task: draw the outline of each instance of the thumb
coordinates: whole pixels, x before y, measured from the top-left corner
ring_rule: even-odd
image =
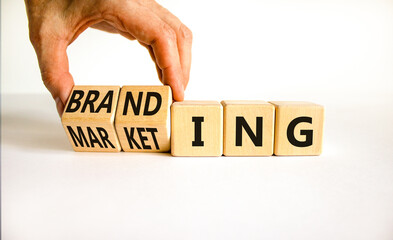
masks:
[[[35,47],[38,59],[41,72],[42,79],[44,84],[51,94],[56,103],[57,110],[60,117],[61,117],[68,98],[74,85],[73,78],[69,71],[69,64],[67,55],[66,51],[68,46],[66,42],[60,41],[52,40],[48,42],[45,42],[39,46]]]

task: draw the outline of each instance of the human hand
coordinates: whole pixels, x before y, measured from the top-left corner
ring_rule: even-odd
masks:
[[[131,40],[135,40],[148,49],[152,59],[155,63],[159,78],[162,83],[171,86],[174,100],[180,101],[184,100],[184,92],[189,80],[191,57],[192,33],[180,20],[153,0],[85,0],[81,1],[67,0],[25,0],[26,8],[29,22],[30,40],[36,52],[43,81],[45,85],[54,98],[59,115],[61,116],[65,105],[74,84],[73,78],[69,71],[69,64],[66,49],[87,27],[92,27],[109,32],[118,33]]]

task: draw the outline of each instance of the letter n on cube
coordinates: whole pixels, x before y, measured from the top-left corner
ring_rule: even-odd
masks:
[[[269,156],[273,155],[273,146],[274,112],[275,110],[273,105],[264,101],[251,101],[243,100],[241,101],[227,100],[222,102],[224,110],[224,156]]]

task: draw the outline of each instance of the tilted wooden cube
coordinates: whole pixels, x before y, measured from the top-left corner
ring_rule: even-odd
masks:
[[[224,146],[223,154],[226,156],[269,156],[273,155],[274,115],[275,110],[272,104],[262,101],[232,101],[222,101],[224,112]]]
[[[323,106],[312,103],[306,102],[273,101],[272,104],[275,105],[276,110],[275,133],[274,155],[320,155],[322,151],[323,125],[324,125],[324,110]]]
[[[74,86],[62,116],[62,123],[68,137],[75,151],[81,151],[114,152],[119,152],[121,149],[114,126],[114,121],[120,87],[118,86]]]
[[[123,150],[130,152],[136,151],[139,152],[168,152],[170,148],[170,106],[172,102],[172,95],[170,86],[123,86],[121,90],[119,100],[115,123],[116,130]]]
[[[171,152],[173,156],[222,156],[223,124],[222,107],[219,102],[213,101],[185,101],[183,102],[176,102],[171,105],[171,117],[172,115],[171,126],[172,131],[171,138]]]

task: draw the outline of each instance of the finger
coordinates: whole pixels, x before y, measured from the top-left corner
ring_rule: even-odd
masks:
[[[149,6],[156,15],[157,15],[165,22],[176,32],[177,38],[177,43],[183,74],[183,83],[185,89],[189,81],[190,74],[191,62],[192,34],[191,30],[186,27],[181,21],[168,10],[157,3],[153,1]]]
[[[154,52],[151,46],[147,45],[143,43],[139,42],[142,46],[143,46],[148,50],[152,60],[155,64],[155,65],[157,72],[159,78],[162,83],[162,74],[161,70],[157,64]]]
[[[36,50],[40,68],[43,82],[51,94],[54,99],[56,103],[57,110],[60,116],[62,116],[67,100],[74,85],[73,79],[69,71],[69,66],[67,54],[66,52],[67,44],[65,41],[60,41],[52,39],[51,40],[45,41],[36,46]]]
[[[180,101],[184,100],[183,74],[180,62],[179,52],[177,46],[176,34],[172,28],[147,8],[127,1],[126,4],[116,9],[115,10],[117,17],[106,19],[116,24],[117,28],[128,32],[137,38],[137,40],[152,47],[155,58],[158,66],[161,70],[162,74],[162,82],[170,86],[172,89],[174,99]]]

